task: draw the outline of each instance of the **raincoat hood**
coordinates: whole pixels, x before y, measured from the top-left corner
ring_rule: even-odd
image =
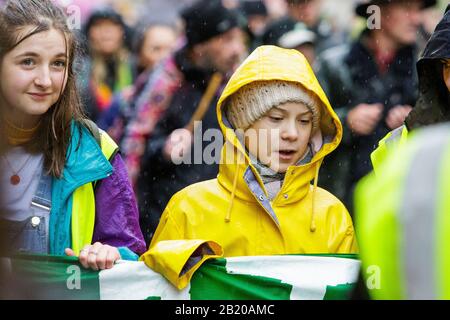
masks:
[[[421,59],[417,63],[417,68],[419,79],[419,98],[413,110],[406,120],[408,129],[413,129],[423,126],[450,120],[450,106],[449,93],[443,78],[442,64],[439,60],[446,59],[450,59],[450,5],[449,5],[443,18],[439,23],[428,42]]]
[[[314,156],[310,162],[304,165],[290,167],[286,173],[286,177],[280,194],[285,193],[296,195],[291,198],[292,202],[299,201],[308,191],[311,180],[317,180],[317,174],[324,157],[336,149],[342,139],[342,126],[339,119],[333,110],[324,92],[314,74],[312,69],[304,56],[296,50],[283,49],[275,46],[261,46],[250,55],[236,71],[227,84],[218,102],[217,111],[218,120],[226,141],[222,153],[222,158],[220,163],[218,180],[220,184],[238,198],[250,201],[254,198],[245,181],[244,174],[248,167],[252,170],[264,191],[263,183],[256,169],[252,164],[248,154],[226,117],[227,99],[247,84],[257,81],[279,80],[293,82],[301,85],[318,97],[321,102],[320,137],[320,149],[316,151]],[[276,196],[274,202],[278,201]]]

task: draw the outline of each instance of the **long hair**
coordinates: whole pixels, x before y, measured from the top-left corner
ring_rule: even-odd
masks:
[[[78,45],[75,34],[68,28],[67,18],[63,10],[49,0],[8,0],[0,14],[0,63],[6,54],[16,47],[26,39],[36,34],[54,29],[63,33],[65,39],[68,62],[65,70],[67,78],[66,86],[62,89],[58,101],[42,116],[38,132],[33,140],[27,147],[32,152],[44,152],[44,168],[50,174],[56,177],[61,177],[66,161],[66,153],[71,140],[71,120],[80,121],[85,118],[76,86],[75,77],[74,62],[78,49]],[[34,26],[26,35],[21,35],[19,31],[28,26]]]

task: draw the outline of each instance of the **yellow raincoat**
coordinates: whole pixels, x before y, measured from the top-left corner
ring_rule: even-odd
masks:
[[[194,184],[174,195],[164,211],[148,251],[141,258],[150,268],[162,274],[179,289],[184,288],[200,265],[208,258],[256,255],[335,253],[357,253],[357,247],[352,220],[343,204],[333,195],[317,186],[318,171],[324,157],[338,147],[342,136],[342,126],[304,56],[295,50],[287,50],[272,46],[263,46],[255,50],[232,76],[218,103],[217,113],[222,132],[226,138],[217,179]],[[321,130],[324,136],[329,136],[329,143],[325,143],[309,164],[289,167],[279,194],[270,202],[267,197],[267,192],[257,171],[252,165],[245,149],[225,118],[222,108],[226,99],[246,84],[255,81],[276,79],[297,82],[316,94],[323,103]]]

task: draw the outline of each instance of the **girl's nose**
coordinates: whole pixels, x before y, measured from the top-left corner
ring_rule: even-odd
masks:
[[[38,75],[36,77],[34,83],[35,81],[36,86],[40,87],[45,89],[50,87],[52,85],[52,81],[50,75],[50,70],[47,68],[41,68]]]
[[[291,140],[293,141],[297,140],[298,136],[298,132],[296,124],[294,121],[288,123],[282,128],[281,133],[281,138],[287,140]]]

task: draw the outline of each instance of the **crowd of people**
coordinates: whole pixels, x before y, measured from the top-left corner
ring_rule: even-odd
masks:
[[[433,213],[448,225],[449,220],[442,216],[448,203],[439,206],[433,202],[435,195],[424,195],[413,187],[429,181],[430,189],[442,194],[448,185],[436,182],[439,168],[449,173],[440,161],[446,157],[448,129],[445,125],[421,134],[421,128],[448,121],[450,117],[450,13],[441,14],[430,29],[427,10],[439,10],[437,0],[377,0],[355,1],[354,13],[364,25],[356,33],[353,27],[343,30],[321,15],[322,0],[283,0],[285,15],[274,14],[270,1],[256,0],[225,1],[219,0],[189,1],[178,13],[179,20],[157,19],[158,12],[148,11],[143,16],[155,16],[131,25],[113,6],[103,5],[91,10],[80,31],[69,28],[64,8],[52,0],[0,0],[0,227],[2,251],[77,256],[84,267],[99,270],[112,268],[116,260],[142,260],[180,289],[185,287],[198,266],[211,257],[286,254],[357,254],[362,248],[362,258],[373,264],[378,261],[394,273],[395,264],[379,253],[395,243],[376,245],[382,227],[394,214],[401,224],[405,216],[424,221],[423,213]],[[409,221],[406,237],[426,252],[432,246],[431,239]],[[427,297],[433,288],[425,285],[428,265],[421,271],[411,270],[410,279],[419,279]],[[372,4],[380,9],[380,17],[370,15]],[[386,250],[396,262],[398,249]],[[368,24],[373,19],[380,19],[378,28]],[[410,297],[423,297],[411,291]],[[352,219],[357,221],[356,234]],[[385,229],[394,232],[391,224]],[[394,241],[395,236],[382,238]]]

